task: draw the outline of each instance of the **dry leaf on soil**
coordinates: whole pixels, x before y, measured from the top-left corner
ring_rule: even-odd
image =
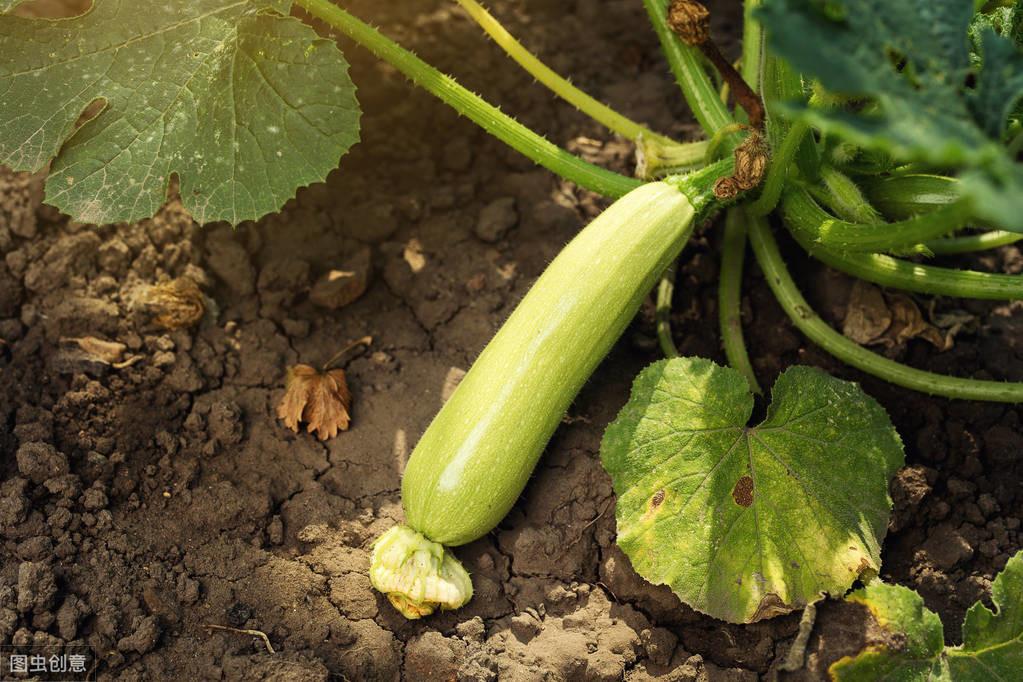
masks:
[[[186,277],[176,279],[150,287],[145,294],[143,303],[153,314],[152,322],[158,326],[167,329],[187,328],[197,324],[205,314],[206,308],[204,297],[198,285],[192,280]]]
[[[287,374],[286,391],[277,409],[278,417],[294,432],[299,432],[299,422],[306,422],[308,433],[316,433],[320,440],[324,441],[349,428],[350,418],[351,397],[343,369],[334,369],[324,372],[308,365],[301,364],[290,367]]]
[[[901,345],[914,338],[924,339],[941,351],[949,350],[953,344],[953,333],[944,334],[935,326],[926,321],[915,301],[905,294],[895,293],[886,294],[877,286],[858,280],[852,287],[843,326],[843,335],[862,345],[879,345],[891,348]]]

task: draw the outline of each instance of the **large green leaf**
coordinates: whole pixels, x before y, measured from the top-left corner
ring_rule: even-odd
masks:
[[[891,506],[887,483],[903,460],[901,442],[884,410],[856,386],[807,367],[790,368],[778,379],[765,422],[753,428],[747,426],[754,403],[742,374],[706,360],[685,358],[657,362],[637,376],[630,400],[605,433],[600,454],[617,493],[618,542],[640,575],[653,583],[669,585],[682,600],[699,611],[731,622],[749,622],[798,609],[826,594],[842,595],[860,575],[876,573]]]
[[[1019,74],[1023,59],[1012,37],[999,35],[991,25],[973,27],[974,42],[979,43],[979,66],[971,72],[970,31],[974,16],[973,4],[962,0],[765,0],[758,14],[768,29],[770,47],[806,75],[818,79],[829,91],[868,101],[859,107],[830,109],[795,106],[789,110],[829,132],[861,146],[890,153],[899,161],[922,161],[968,171],[963,189],[973,197],[977,214],[1007,229],[1023,231],[1023,169],[1006,154],[1001,138],[1007,118],[1023,91]]]
[[[944,647],[943,631],[939,617],[924,607],[923,598],[908,588],[877,583],[850,595],[847,599],[865,605],[887,636],[884,642],[872,644],[856,656],[844,658],[831,665],[830,674],[838,682],[871,682],[882,679],[910,682],[984,682],[1018,680],[1023,669],[1023,551],[1010,559],[1003,571],[993,582],[991,598],[996,610],[991,610],[978,601],[968,610],[963,627],[963,645],[955,647]]]
[[[323,179],[358,138],[359,110],[343,56],[332,41],[320,39],[310,27],[280,13],[291,9],[286,0],[98,0],[85,15],[57,22],[0,15],[0,164],[35,172],[52,160],[46,200],[83,222],[133,221],[153,215],[166,200],[169,181],[177,173],[183,203],[199,222],[224,220],[235,223],[277,210],[301,186]],[[76,120],[97,100],[103,109],[76,131]]]

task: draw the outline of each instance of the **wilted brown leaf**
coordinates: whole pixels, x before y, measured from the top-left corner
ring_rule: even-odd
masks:
[[[914,338],[924,339],[941,351],[949,350],[953,344],[953,334],[944,334],[935,326],[927,322],[914,300],[905,294],[897,293],[884,294],[878,286],[857,280],[852,288],[843,325],[843,334],[861,345],[880,345],[890,349],[899,346]]]
[[[890,294],[889,299],[893,317],[892,325],[888,335],[893,341],[895,346],[914,338],[921,338],[929,342],[941,351],[950,349],[953,344],[952,338],[944,336],[939,329],[925,320],[919,308],[911,298],[904,294]]]
[[[887,305],[881,290],[877,287],[857,279],[851,290],[843,326],[843,334],[847,337],[860,344],[868,344],[877,340],[890,326],[892,322],[892,314]]]
[[[334,369],[324,372],[308,365],[300,364],[288,369],[285,393],[277,409],[278,416],[286,426],[295,432],[299,432],[299,422],[306,422],[309,434],[315,432],[322,442],[349,428],[350,419],[351,395],[347,386],[344,369]]]

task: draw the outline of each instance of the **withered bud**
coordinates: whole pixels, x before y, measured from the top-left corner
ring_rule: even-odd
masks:
[[[754,130],[734,151],[735,169],[733,175],[740,191],[748,191],[758,186],[763,179],[767,166],[769,155],[769,148],[762,135]]]
[[[668,13],[668,24],[677,35],[687,44],[691,46],[701,46],[709,40],[710,30],[710,14],[707,8],[701,3],[694,0],[672,0]]]
[[[143,302],[152,315],[152,323],[165,329],[174,329],[190,327],[199,322],[205,314],[206,306],[202,292],[194,281],[185,277],[152,286],[146,291]]]
[[[734,177],[722,177],[717,180],[714,185],[713,190],[716,198],[723,201],[727,201],[735,198],[739,193],[739,188],[738,183]]]

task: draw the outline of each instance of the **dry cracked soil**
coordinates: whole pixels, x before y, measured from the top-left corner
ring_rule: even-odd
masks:
[[[362,141],[325,183],[304,189],[278,214],[242,227],[197,226],[173,201],[153,219],[130,225],[84,225],[41,204],[41,178],[1,172],[0,191],[0,645],[85,644],[95,652],[99,680],[695,680],[820,679],[829,662],[881,636],[857,606],[823,603],[801,669],[779,670],[800,626],[798,614],[742,627],[724,624],[685,608],[669,590],[644,583],[616,547],[612,489],[597,456],[602,430],[626,400],[632,376],[659,355],[648,305],[577,399],[515,509],[494,532],[456,552],[474,576],[476,595],[466,608],[412,623],[401,618],[368,584],[368,547],[377,534],[401,519],[400,475],[411,448],[438,408],[446,384],[467,366],[556,251],[606,204],[524,161],[353,45],[344,44],[365,110]],[[884,551],[883,578],[918,589],[954,638],[967,605],[987,595],[993,576],[1021,545],[1023,435],[1018,407],[931,399],[864,376],[838,363],[800,337],[771,298],[756,267],[747,269],[744,322],[757,371],[768,385],[783,368],[800,361],[857,381],[888,408],[907,446],[907,466],[892,483],[896,509]],[[542,57],[592,93],[657,128],[686,139],[697,132],[668,74],[638,0],[501,0],[492,9]],[[611,168],[631,172],[632,148],[553,98],[510,64],[450,2],[351,0],[346,5],[560,144]],[[920,339],[900,343],[884,351],[920,368],[1023,381],[1023,312],[1020,305],[941,301],[929,312],[967,321],[951,349],[941,352]],[[289,364],[322,364],[347,342],[372,335],[372,349],[347,365],[354,401],[352,429],[326,442],[288,431],[274,416]],[[680,351],[724,361],[716,326],[717,229],[708,224],[687,249],[678,277],[673,318]],[[209,310],[200,325],[172,332],[155,326],[142,305],[149,286],[179,276],[198,282]],[[852,285],[847,279],[803,258],[787,245],[796,276],[826,318],[841,325]],[[366,265],[372,269],[364,296],[335,310],[337,290],[313,293],[323,273]],[[996,271],[1023,271],[1019,249],[1006,247],[989,255],[948,261]],[[740,3],[712,3],[718,33],[734,55]],[[75,340],[86,336],[116,344],[83,349]]]

